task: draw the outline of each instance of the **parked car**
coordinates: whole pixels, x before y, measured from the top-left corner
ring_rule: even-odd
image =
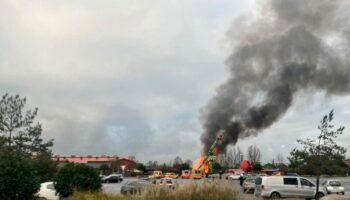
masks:
[[[251,178],[246,178],[248,179],[244,180],[243,185],[243,191],[246,192],[254,192],[255,188],[255,179],[257,178],[253,177],[249,177]]]
[[[327,193],[330,194],[334,193],[336,194],[340,194],[344,195],[344,188],[339,180],[331,179],[329,180],[324,181],[322,185]]]
[[[211,174],[207,176],[207,178],[212,179],[220,179],[220,174]],[[204,173],[204,175],[203,178],[205,175]]]
[[[102,183],[118,183],[123,181],[123,176],[120,174],[112,174],[110,175],[109,175],[105,177],[102,178]]]
[[[147,187],[151,185],[151,182],[143,180],[137,180],[135,181],[129,181],[124,184],[121,188],[121,189],[120,193],[125,195],[128,194],[139,194]]]
[[[240,178],[241,174],[231,174],[233,175],[229,175],[227,178],[227,179],[232,180],[238,180]]]
[[[56,195],[56,191],[54,187],[54,183],[52,182],[45,182],[40,184],[40,188],[36,194],[35,195],[35,196],[40,198],[44,198],[48,200],[58,200],[60,196]]]
[[[192,178],[195,179],[200,179],[204,177],[205,177],[205,172],[202,170],[200,170],[196,169],[198,170],[193,170],[192,173]]]
[[[178,174],[171,172],[167,173],[165,175],[166,178],[170,178],[177,179],[178,178]]]
[[[175,184],[173,180],[174,179],[168,178],[164,178],[160,179],[160,185],[168,187],[170,189],[175,189]]]
[[[190,179],[191,177],[191,171],[189,170],[183,170],[181,176],[182,179]]]
[[[157,179],[164,178],[164,176],[162,172],[163,171],[157,171],[159,170],[155,171],[154,171],[152,175],[149,176],[149,178]]]
[[[324,196],[326,193],[323,188],[324,187],[319,187],[319,191],[320,192],[316,193],[316,187],[314,183],[303,177],[297,176],[266,176],[262,177],[257,177],[255,183],[256,184],[255,191],[255,196],[259,197],[275,199],[284,198],[286,197],[312,199],[314,198],[317,200]]]
[[[287,172],[286,171],[285,176],[299,176],[299,174],[294,172]]]

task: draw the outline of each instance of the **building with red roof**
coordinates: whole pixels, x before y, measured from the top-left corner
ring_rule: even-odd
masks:
[[[119,171],[119,166],[124,165],[125,166],[125,170],[133,170],[136,165],[136,162],[132,156],[131,158],[131,156],[127,158],[123,157],[120,157],[116,155],[110,156],[105,155],[97,156],[92,155],[82,156],[73,155],[69,156],[55,155],[52,158],[52,160],[58,162],[58,165],[61,166],[65,165],[67,163],[78,163],[85,164],[94,168],[98,168],[102,165],[106,165],[111,168],[116,168],[115,171]]]

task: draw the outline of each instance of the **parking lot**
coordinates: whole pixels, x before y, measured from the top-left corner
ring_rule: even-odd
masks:
[[[128,178],[124,178],[123,182],[119,183],[107,184],[103,184],[103,188],[102,186],[104,192],[110,194],[120,194],[120,190],[122,185],[128,181],[137,180],[137,178],[130,178],[126,177]],[[326,179],[337,179],[341,181],[345,188],[345,195],[350,196],[350,177],[333,177],[331,178],[321,178],[320,183],[320,184]],[[187,185],[185,184],[190,184],[194,182],[199,183],[199,184],[204,181],[204,179],[200,180],[184,179],[179,178],[181,179],[175,179],[178,187],[183,187]],[[233,185],[231,186],[233,187],[239,187],[239,181],[237,180],[233,180],[228,182]],[[310,177],[306,179],[308,179],[315,183],[316,182],[316,178],[314,177]],[[253,194],[246,194],[249,195],[253,196]]]

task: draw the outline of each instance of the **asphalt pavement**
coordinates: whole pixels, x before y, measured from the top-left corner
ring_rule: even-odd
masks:
[[[133,178],[125,177],[122,183],[103,184],[102,188],[105,193],[116,195],[116,194],[120,194],[120,190],[122,185],[129,181],[137,180],[137,178]],[[328,178],[321,178],[320,181],[320,185],[324,180],[329,179],[337,179],[341,181],[345,188],[345,194],[346,196],[350,196],[350,177],[330,177]],[[180,179],[182,178],[178,179],[175,179],[176,185],[177,183],[179,187],[183,187],[187,184],[194,182],[201,183],[203,180],[182,179]],[[233,187],[239,187],[239,182],[238,180],[235,180],[231,181]],[[316,178],[314,177],[308,177],[306,178],[315,183],[316,182]]]

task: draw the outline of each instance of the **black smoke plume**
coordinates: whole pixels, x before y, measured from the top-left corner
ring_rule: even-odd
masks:
[[[215,95],[203,109],[201,119],[203,123],[204,132],[201,139],[204,144],[204,150],[207,150],[215,138],[219,130],[225,130],[225,139],[219,147],[219,152],[224,152],[228,144],[236,144],[238,139],[254,135],[267,128],[282,117],[292,104],[295,97],[301,92],[312,93],[316,91],[323,91],[328,95],[335,95],[348,94],[350,90],[350,51],[349,47],[350,41],[350,1],[344,0],[331,1],[321,0],[268,0],[258,6],[252,14],[240,17],[233,23],[232,27],[228,33],[228,37],[233,50],[226,62],[231,74],[230,78],[218,88]]]

